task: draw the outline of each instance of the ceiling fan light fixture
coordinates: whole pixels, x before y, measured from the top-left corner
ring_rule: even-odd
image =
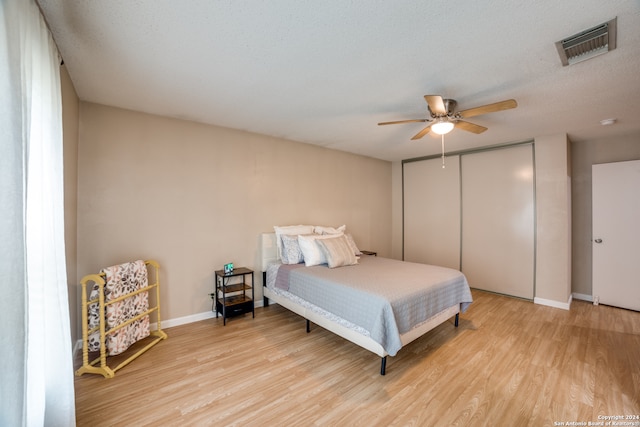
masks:
[[[517,104],[516,100],[512,99],[502,101],[456,112],[455,109],[457,102],[451,99],[444,99],[439,95],[423,95],[428,105],[428,117],[424,119],[412,119],[378,123],[378,125],[384,125],[419,122],[426,122],[430,123],[410,139],[415,140],[420,139],[430,132],[440,135],[445,135],[452,131],[454,128],[477,134],[483,133],[487,128],[467,121],[463,119],[480,115],[490,113],[516,108]]]
[[[452,131],[454,127],[454,123],[451,122],[444,119],[439,119],[437,122],[432,125],[431,126],[431,130],[435,133],[441,135],[443,135],[448,133]]]

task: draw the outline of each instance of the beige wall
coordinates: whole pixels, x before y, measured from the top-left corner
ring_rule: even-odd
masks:
[[[391,256],[391,163],[310,145],[245,132],[81,102],[78,159],[78,276],[96,272],[103,267],[135,259],[156,259],[161,265],[162,319],[177,319],[210,312],[214,271],[227,262],[259,270],[258,238],[260,233],[272,231],[274,226],[304,223],[335,226],[346,224],[361,249],[375,250],[383,256]],[[257,274],[256,282],[261,285],[261,275]],[[263,293],[258,285],[257,298]]]
[[[572,274],[573,278],[572,291],[582,297],[592,298],[592,212],[591,165],[596,164],[640,159],[640,134],[619,137],[595,140],[587,142],[572,143],[572,176],[573,234],[572,245],[573,253]]]
[[[62,66],[60,71],[62,99],[63,129],[64,185],[64,202],[65,212],[64,216],[65,226],[65,248],[70,318],[72,343],[78,340],[82,334],[78,326],[79,322],[79,313],[77,265],[77,198],[78,136],[79,102],[78,98],[65,66]]]
[[[536,259],[535,302],[565,308],[569,307],[571,293],[571,187],[569,151],[569,141],[566,134],[535,137],[536,209]]]
[[[392,163],[392,249],[391,257],[399,260],[403,260],[403,173],[402,162],[398,161]]]

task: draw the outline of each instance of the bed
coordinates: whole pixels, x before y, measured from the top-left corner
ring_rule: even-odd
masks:
[[[330,264],[282,263],[281,233],[262,233],[261,238],[261,261],[262,265],[264,305],[268,306],[271,300],[306,319],[308,333],[310,329],[310,321],[372,352],[381,358],[380,374],[385,376],[387,356],[394,356],[403,347],[449,319],[455,317],[454,325],[458,326],[459,314],[465,311],[472,301],[471,293],[465,277],[461,272],[447,268],[407,262],[369,255],[361,255],[354,264],[329,269]],[[332,242],[337,239],[323,241]]]

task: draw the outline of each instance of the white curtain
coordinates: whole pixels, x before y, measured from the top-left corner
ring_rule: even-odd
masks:
[[[2,143],[0,147],[0,214],[2,218],[0,229],[0,281],[2,288],[0,299],[0,378],[0,425],[22,426],[75,426],[75,413],[72,353],[65,260],[64,236],[62,114],[59,68],[60,62],[55,44],[34,0],[1,0],[0,22],[0,90],[0,124]]]

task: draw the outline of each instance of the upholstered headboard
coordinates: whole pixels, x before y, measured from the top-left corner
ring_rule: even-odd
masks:
[[[261,236],[261,271],[266,272],[268,264],[278,261],[276,234],[274,233],[262,233]]]

